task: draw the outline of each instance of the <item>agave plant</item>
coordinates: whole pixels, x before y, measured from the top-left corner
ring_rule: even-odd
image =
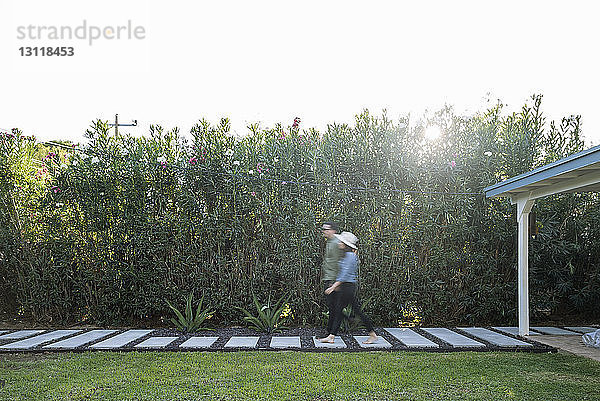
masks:
[[[287,298],[281,297],[276,303],[272,305],[270,295],[267,302],[264,306],[259,302],[255,295],[252,296],[257,313],[256,317],[247,310],[243,308],[235,307],[240,310],[246,315],[243,319],[247,323],[249,327],[261,332],[272,333],[280,331],[283,329],[288,328],[283,326],[291,315],[291,310],[287,302]]]
[[[172,318],[169,320],[181,331],[189,333],[201,330],[213,330],[202,326],[206,319],[210,319],[215,312],[216,311],[209,311],[209,308],[202,310],[203,296],[197,306],[195,314],[193,314],[192,302],[193,294],[191,291],[186,300],[185,315],[180,312],[177,308],[167,301],[166,301],[168,305],[173,311],[178,319]]]

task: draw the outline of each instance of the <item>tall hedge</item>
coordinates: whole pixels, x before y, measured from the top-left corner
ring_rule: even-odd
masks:
[[[168,131],[153,125],[147,137],[115,136],[105,121],[96,121],[87,132],[88,143],[80,148],[48,155],[38,171],[31,166],[35,144],[16,131],[0,136],[2,179],[1,183],[0,287],[11,301],[2,303],[5,310],[41,321],[75,322],[82,319],[101,324],[123,324],[170,314],[164,300],[179,302],[190,290],[217,309],[216,324],[240,324],[241,316],[233,306],[251,307],[252,293],[263,299],[290,294],[296,324],[318,324],[323,310],[319,273],[324,243],[318,228],[324,220],[334,220],[360,238],[360,296],[368,301],[366,308],[378,324],[396,324],[406,309],[417,309],[426,324],[507,324],[516,322],[516,234],[515,211],[508,200],[488,200],[481,194],[484,187],[584,149],[578,116],[564,119],[559,125],[547,124],[541,111],[541,96],[535,97],[517,113],[505,114],[501,104],[471,116],[458,116],[448,107],[419,122],[360,113],[352,126],[331,123],[323,133],[302,129],[301,122],[267,128],[251,124],[247,136],[235,137],[226,118],[214,125],[202,119],[185,138],[177,129]],[[600,306],[598,194],[557,195],[536,203],[538,234],[531,242],[531,308],[534,319],[548,313],[589,313],[597,316]],[[442,138],[426,140],[423,130],[432,123],[442,127]]]

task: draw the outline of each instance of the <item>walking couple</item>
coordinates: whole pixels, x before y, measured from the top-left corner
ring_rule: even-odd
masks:
[[[342,311],[347,305],[352,305],[352,310],[359,315],[369,332],[369,338],[362,343],[370,344],[378,340],[371,321],[362,311],[357,298],[357,270],[359,261],[357,251],[357,237],[349,232],[338,233],[338,225],[332,222],[325,222],[322,227],[323,237],[328,238],[322,268],[322,278],[326,300],[329,312],[329,318],[327,326],[328,336],[317,340],[324,343],[333,343],[344,317]]]

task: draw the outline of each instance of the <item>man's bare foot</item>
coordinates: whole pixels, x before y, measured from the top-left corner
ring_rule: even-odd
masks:
[[[375,332],[371,332],[370,334],[369,332],[369,337],[367,340],[363,341],[363,344],[372,344],[376,342],[378,338]]]
[[[334,335],[330,335],[328,336],[320,339],[316,339],[320,342],[323,343],[334,343],[335,337]]]

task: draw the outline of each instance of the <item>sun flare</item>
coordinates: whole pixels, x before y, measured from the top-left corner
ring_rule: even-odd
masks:
[[[438,126],[434,125],[427,127],[424,135],[426,139],[430,140],[434,140],[438,139],[441,135],[441,130]]]

